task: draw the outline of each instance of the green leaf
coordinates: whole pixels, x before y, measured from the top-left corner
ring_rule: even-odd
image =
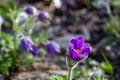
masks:
[[[61,77],[62,76],[53,75],[51,78],[51,80],[67,80],[65,78]]]
[[[42,29],[39,35],[38,41],[41,42],[45,42],[48,38],[48,37],[45,31],[43,30]]]
[[[45,49],[41,48],[40,47],[40,52],[43,56],[44,55],[47,53]]]
[[[112,65],[109,61],[104,53],[102,51],[102,55],[105,61],[105,62],[101,64],[102,68],[106,71],[112,74],[113,74],[113,69]]]
[[[120,0],[112,0],[112,2],[111,2],[113,7],[115,7],[113,8],[119,11],[120,9]]]
[[[114,35],[119,34],[119,30],[114,23],[110,22],[111,23],[107,23],[105,26],[105,30],[106,30],[108,34],[113,34]]]

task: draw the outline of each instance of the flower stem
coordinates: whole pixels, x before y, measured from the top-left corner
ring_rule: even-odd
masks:
[[[72,80],[73,72],[73,68],[71,68],[73,67],[69,68],[68,76],[68,80]]]
[[[77,62],[72,66],[70,66],[69,67],[68,62],[66,57],[66,61],[68,68],[69,72],[68,70],[68,80],[72,80],[73,74],[73,69],[81,62],[87,58],[85,58]]]

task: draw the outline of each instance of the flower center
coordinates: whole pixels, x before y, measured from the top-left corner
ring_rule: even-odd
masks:
[[[75,50],[79,53],[78,54],[82,55],[82,51],[77,49]]]

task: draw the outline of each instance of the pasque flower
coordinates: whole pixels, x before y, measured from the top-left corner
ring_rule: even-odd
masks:
[[[72,39],[69,44],[69,50],[71,59],[76,60],[80,60],[88,56],[90,52],[92,49],[90,45],[91,44],[85,43],[84,42],[84,38],[81,34],[79,37],[75,38]]]
[[[51,42],[48,42],[46,46],[46,50],[48,54],[53,54],[57,52],[60,52],[60,48],[61,49],[59,45],[59,44],[54,41],[49,41]]]
[[[38,15],[38,19],[43,22],[47,20],[49,17],[49,16],[48,12],[44,11],[40,11]]]
[[[30,5],[26,7],[25,8],[25,12],[30,15],[34,15],[38,12],[37,11],[36,7],[35,7],[31,5]]]
[[[32,53],[33,56],[35,56],[39,55],[39,51],[35,46],[35,45],[32,40],[28,37],[27,36],[23,36],[21,39],[20,46],[23,52],[28,52]]]

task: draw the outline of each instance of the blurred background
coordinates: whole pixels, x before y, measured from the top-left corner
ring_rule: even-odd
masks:
[[[85,41],[91,44],[92,46],[92,51],[90,54],[88,59],[84,62],[80,64],[79,65],[74,72],[74,80],[89,80],[88,78],[91,72],[94,70],[99,68],[103,70],[103,75],[104,79],[102,80],[120,80],[120,26],[120,0],[0,0],[0,14],[4,19],[4,23],[2,24],[1,31],[4,33],[0,33],[5,35],[6,36],[4,40],[1,40],[0,47],[0,52],[1,50],[0,57],[0,71],[1,75],[6,79],[4,80],[50,80],[51,75],[59,75],[65,77],[67,74],[67,69],[65,61],[65,55],[67,51],[66,49],[68,48],[71,38],[76,37],[80,35],[82,35],[85,37]],[[37,20],[37,17],[35,16],[30,17],[28,24],[30,30],[30,33],[25,33],[25,35],[32,35],[31,37],[32,39],[36,44],[38,48],[42,48],[41,53],[47,53],[44,49],[44,44],[40,42],[42,42],[48,40],[52,40],[59,44],[61,48],[61,51],[53,56],[44,55],[41,57],[36,58],[38,59],[31,65],[27,65],[26,67],[24,62],[19,62],[23,65],[15,66],[12,65],[8,67],[9,62],[10,63],[14,63],[15,59],[10,57],[4,58],[3,58],[2,54],[5,53],[10,53],[8,54],[15,52],[13,47],[12,49],[12,45],[14,44],[9,42],[14,42],[14,36],[13,38],[14,34],[14,27],[13,29],[14,23],[13,18],[16,18],[17,14],[23,10],[24,10],[25,6],[29,6],[27,5],[32,5],[36,7],[38,11],[45,11],[49,13],[49,18],[44,22]],[[23,33],[23,31],[17,27],[15,29],[17,33]],[[29,21],[32,21],[33,17],[35,18],[34,23],[35,24],[33,24]],[[18,53],[22,53],[19,49],[15,51]],[[7,67],[2,64],[6,61]],[[8,40],[8,43],[4,42],[5,39]],[[0,40],[4,38],[0,35]],[[25,32],[26,32],[27,28],[24,28]],[[22,61],[23,57],[19,59]],[[11,34],[12,36],[11,36],[7,34]],[[2,77],[0,80],[3,80]],[[23,25],[19,25],[19,27],[21,26]],[[10,48],[8,48],[9,46],[10,44]],[[19,44],[19,39],[18,42]],[[3,47],[6,46],[8,47]],[[40,59],[39,61],[38,58]],[[1,60],[4,59],[3,61]]]

